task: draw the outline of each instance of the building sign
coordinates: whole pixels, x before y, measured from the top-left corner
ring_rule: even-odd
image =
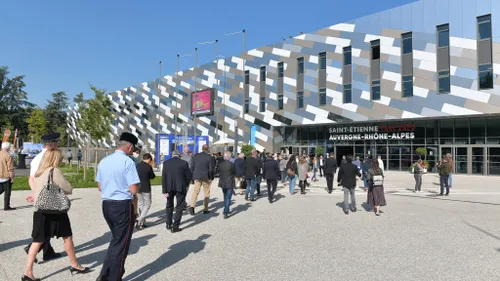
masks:
[[[329,133],[330,135],[329,140],[331,141],[346,140],[350,141],[363,140],[409,140],[415,138],[415,124],[396,124],[398,125],[353,126],[339,127],[335,127],[329,128]]]
[[[214,114],[215,88],[206,89],[201,91],[191,93],[191,114],[197,117],[206,116],[210,116]]]

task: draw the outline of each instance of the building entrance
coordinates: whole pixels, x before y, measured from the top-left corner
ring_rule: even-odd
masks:
[[[342,163],[343,156],[347,156],[349,155],[353,156],[354,150],[352,145],[348,146],[335,146],[335,153],[337,161],[337,163],[340,167],[341,161]]]

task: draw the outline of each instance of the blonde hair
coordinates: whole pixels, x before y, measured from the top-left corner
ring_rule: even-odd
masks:
[[[306,161],[304,157],[303,156],[299,156],[299,164],[303,164],[307,162]]]
[[[62,152],[60,149],[56,148],[49,148],[44,154],[39,167],[36,173],[35,172],[35,177],[40,177],[47,169],[54,168],[58,168],[60,165],[62,158]]]

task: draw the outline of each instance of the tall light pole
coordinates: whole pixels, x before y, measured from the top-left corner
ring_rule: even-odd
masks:
[[[223,69],[224,75],[224,81],[223,94],[224,94],[222,102],[224,107],[224,112],[223,119],[225,115],[226,117],[226,108],[227,110],[226,101],[226,88],[227,80],[226,61],[226,57],[222,56],[218,56],[218,58],[224,59],[224,66],[223,64],[224,70]],[[226,127],[228,126],[223,126],[223,134],[226,135]],[[218,64],[218,59],[217,61],[217,66]],[[219,113],[220,110],[216,112]]]
[[[214,109],[216,112],[215,130],[216,132],[216,139],[219,140],[218,133],[219,135],[218,124],[219,111],[217,108],[218,95],[219,89],[218,88],[219,81],[216,74],[216,76],[217,92],[214,103],[215,108]],[[199,43],[197,44],[201,45],[214,44],[216,45],[215,52],[215,61],[217,66],[218,64],[218,40],[214,40],[216,41],[211,41]]]
[[[195,83],[194,81],[195,87],[195,92],[199,89],[197,88],[198,72],[198,49],[196,46],[195,51],[194,69],[195,79]],[[196,151],[197,141],[196,139],[197,131],[196,111],[194,111],[193,122],[193,136],[194,142],[193,149],[195,150],[194,153],[198,153],[198,151]],[[191,101],[190,103],[191,109],[191,111],[193,107],[192,100],[192,94],[190,97]]]
[[[159,111],[160,105],[161,91],[161,87],[160,89],[161,84],[162,74],[162,62],[160,59],[159,64],[159,73],[160,73],[158,85],[158,113]]]
[[[180,58],[185,57],[191,56],[191,54],[177,54],[177,58],[176,77],[176,86],[175,101],[174,122],[175,126],[174,131],[175,132],[174,141],[175,147],[177,147],[177,137],[178,119],[177,97],[179,94],[179,85],[180,83],[178,75],[179,71]]]

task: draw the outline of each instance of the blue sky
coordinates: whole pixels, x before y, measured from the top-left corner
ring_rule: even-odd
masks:
[[[197,43],[219,39],[219,55],[229,56],[241,53],[241,37],[237,35],[227,37],[223,34],[247,29],[246,49],[252,49],[278,41],[283,37],[294,36],[302,32],[309,32],[338,23],[408,3],[414,0],[385,0],[381,1],[367,0],[325,0],[289,1],[255,0],[250,1],[234,0],[208,1],[204,0],[184,1],[160,0],[137,1],[131,0],[16,0],[3,2],[0,23],[2,30],[2,41],[0,45],[0,65],[9,66],[12,75],[26,75],[27,91],[31,101],[43,107],[52,92],[66,91],[71,99],[81,91],[88,98],[93,95],[89,88],[88,83],[113,91],[155,79],[159,76],[159,61],[163,60],[163,75],[173,73],[176,68],[176,54],[192,53],[195,47],[199,47],[199,65],[214,59],[215,45],[198,46]],[[181,58],[180,69],[193,66],[193,57]]]

